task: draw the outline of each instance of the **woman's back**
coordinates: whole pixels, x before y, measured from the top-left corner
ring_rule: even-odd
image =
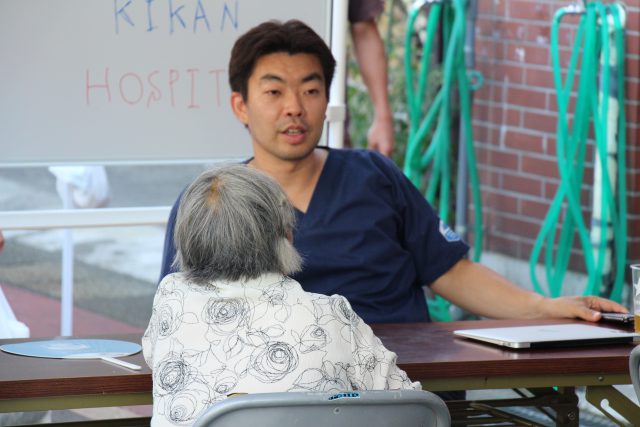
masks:
[[[306,293],[297,282],[279,274],[269,274],[242,282],[217,282],[204,285],[189,283],[181,273],[166,276],[157,291],[151,321],[143,339],[144,355],[153,371],[154,393],[154,426],[162,421],[178,423],[191,422],[209,405],[234,393],[289,391],[342,391],[358,389],[416,388],[395,364],[396,355],[385,349],[366,324],[356,315],[343,297]]]

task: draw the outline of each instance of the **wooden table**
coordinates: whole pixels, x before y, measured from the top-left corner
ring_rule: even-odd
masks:
[[[490,320],[421,324],[403,324],[373,325],[372,329],[388,348],[397,353],[399,366],[405,370],[411,379],[421,381],[424,389],[432,391],[525,388],[533,390],[532,406],[540,402],[558,400],[561,409],[557,425],[578,426],[578,410],[574,387],[584,385],[587,389],[587,399],[609,417],[603,400],[608,400],[608,405],[623,415],[635,426],[640,426],[640,409],[612,385],[630,384],[629,365],[629,355],[634,346],[630,344],[530,350],[524,349],[509,349],[455,337],[451,332],[457,329],[465,329],[540,324],[580,323],[576,321],[555,319],[538,321]],[[515,406],[507,402],[504,406]],[[602,326],[612,327],[610,323]]]
[[[574,392],[575,386],[587,386],[587,399],[596,404],[606,397],[608,403],[636,425],[640,425],[640,409],[611,386],[615,384],[629,384],[628,360],[633,344],[542,350],[510,350],[453,337],[452,330],[498,326],[567,323],[572,321],[507,321],[485,320],[458,322],[373,325],[373,329],[387,347],[398,354],[398,364],[414,380],[421,380],[424,388],[433,391],[456,390],[525,388],[532,389],[538,400],[546,401],[549,394],[541,391],[552,390],[565,419],[558,421],[558,425],[578,426],[577,399]],[[151,373],[140,353],[122,359],[143,366],[142,371],[134,371],[97,360],[65,360],[30,358],[0,352],[0,412],[148,404],[152,402],[151,394],[152,386]],[[139,342],[141,337],[135,335],[99,336]],[[1,344],[23,340],[0,340]]]
[[[147,366],[141,353],[120,359],[142,366],[139,372],[98,360],[49,359],[18,356],[0,351],[0,412],[31,411],[39,410],[122,406],[148,404],[152,403],[151,391],[152,387],[151,371]],[[140,335],[110,335],[93,338],[118,339],[140,343]],[[0,340],[0,345],[12,342],[27,341],[21,338],[12,340]]]

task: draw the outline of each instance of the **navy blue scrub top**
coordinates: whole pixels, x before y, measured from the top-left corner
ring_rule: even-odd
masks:
[[[414,186],[391,161],[378,153],[367,150],[342,150],[330,149],[327,159],[306,213],[296,210],[297,224],[294,233],[294,245],[304,259],[303,271],[293,276],[306,291],[328,295],[340,294],[346,297],[358,315],[368,323],[412,322],[430,321],[422,286],[431,283],[446,272],[468,253],[468,247],[446,224],[442,223],[436,213]],[[172,236],[179,199],[174,205],[167,226],[161,278],[173,271],[170,266],[176,253]]]

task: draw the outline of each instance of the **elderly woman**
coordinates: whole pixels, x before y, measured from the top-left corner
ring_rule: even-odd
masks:
[[[412,383],[395,364],[396,355],[385,348],[371,330],[354,312],[345,298],[339,295],[327,296],[305,292],[297,282],[286,276],[301,268],[301,259],[290,241],[295,217],[283,191],[274,180],[249,166],[233,165],[203,173],[186,189],[179,209],[174,237],[177,245],[176,262],[181,272],[164,277],[156,293],[151,319],[143,338],[144,356],[153,373],[153,389],[154,399],[152,425],[190,425],[207,406],[233,393],[289,391],[333,391],[376,389],[420,388],[419,383]]]

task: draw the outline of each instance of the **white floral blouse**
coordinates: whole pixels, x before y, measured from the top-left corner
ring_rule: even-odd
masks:
[[[202,285],[187,282],[180,272],[164,277],[155,296],[151,319],[142,340],[144,356],[153,373],[153,409],[152,426],[191,425],[207,407],[233,393],[292,391],[337,391],[379,389],[419,389],[421,384],[411,382],[404,371],[396,367],[396,354],[386,349],[367,324],[353,311],[345,298],[339,295],[327,296],[305,292],[295,280],[275,274],[267,274],[257,279],[244,282],[218,282]]]

